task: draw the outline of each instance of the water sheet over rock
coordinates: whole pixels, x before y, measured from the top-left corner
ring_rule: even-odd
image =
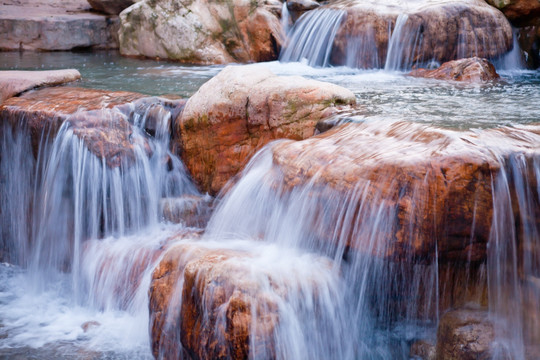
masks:
[[[423,0],[400,2],[390,0],[386,1],[351,1],[347,0],[330,3],[308,13],[295,24],[290,39],[280,57],[281,61],[301,61],[304,57],[312,65],[323,66],[327,64],[342,65],[358,68],[384,68],[388,70],[410,69],[414,64],[425,64],[434,61],[440,63],[456,59],[476,56],[490,59],[499,57],[512,48],[512,33],[511,26],[502,13],[481,0],[461,0],[457,1],[435,0]],[[313,47],[319,39],[325,39],[324,46]]]

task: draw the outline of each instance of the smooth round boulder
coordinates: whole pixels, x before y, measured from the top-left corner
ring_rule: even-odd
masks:
[[[341,109],[349,109],[356,101],[354,94],[348,90],[333,84],[307,79],[297,76],[277,76],[264,67],[252,65],[248,66],[229,66],[201,87],[187,102],[183,112],[177,119],[176,124],[177,131],[182,137],[176,141],[181,143],[182,157],[193,178],[202,190],[214,194],[218,193],[227,182],[240,171],[254,153],[271,140],[285,138],[300,140],[314,135],[316,125],[318,121],[334,114]]]

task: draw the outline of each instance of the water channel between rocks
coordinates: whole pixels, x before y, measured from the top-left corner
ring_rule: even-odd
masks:
[[[152,359],[152,346],[149,334],[148,293],[153,269],[163,255],[152,252],[165,246],[180,233],[188,233],[177,245],[188,249],[195,243],[211,254],[217,249],[227,250],[222,272],[240,273],[250,287],[253,282],[282,319],[273,332],[277,355],[252,339],[252,351],[261,358],[407,359],[413,340],[434,338],[440,281],[444,266],[428,261],[411,267],[389,263],[368,254],[394,251],[362,243],[363,251],[356,255],[349,254],[348,234],[320,234],[328,230],[324,221],[335,221],[343,226],[338,230],[376,241],[392,228],[396,214],[380,200],[385,190],[371,194],[376,178],[365,177],[366,182],[354,186],[344,195],[324,186],[325,173],[315,174],[291,190],[282,181],[294,176],[285,162],[278,171],[275,163],[292,151],[284,141],[268,145],[252,161],[247,172],[217,208],[204,235],[186,226],[161,223],[154,211],[160,198],[198,194],[180,163],[170,165],[166,176],[159,156],[167,155],[168,141],[162,133],[151,146],[154,156],[143,156],[144,149],[135,149],[135,170],[104,171],[105,165],[83,148],[70,130],[62,127],[53,146],[42,150],[44,154],[57,154],[58,158],[27,164],[24,160],[31,145],[16,135],[1,144],[2,155],[21,161],[15,166],[4,163],[0,175],[17,173],[19,183],[9,183],[9,194],[23,197],[27,189],[34,188],[34,229],[28,230],[22,219],[13,232],[41,233],[35,240],[43,251],[21,248],[19,254],[29,269],[0,263],[0,359]],[[337,67],[315,68],[303,63],[270,62],[253,65],[268,68],[277,75],[299,75],[344,86],[355,94],[359,106],[353,113],[343,114],[339,120],[356,123],[359,133],[338,133],[334,145],[361,134],[377,138],[376,122],[413,124],[408,135],[425,131],[426,127],[440,128],[450,141],[470,142],[504,165],[494,177],[493,216],[501,222],[485,235],[494,241],[489,254],[491,263],[513,261],[508,253],[517,250],[500,245],[504,237],[516,236],[506,226],[506,216],[511,201],[518,202],[524,234],[538,243],[534,222],[526,218],[535,203],[526,196],[540,191],[538,147],[532,161],[512,155],[502,160],[507,144],[498,131],[505,126],[516,131],[509,143],[522,145],[519,130],[540,120],[540,71],[498,68],[502,80],[494,84],[472,85],[409,77],[404,72]],[[24,70],[74,68],[80,70],[83,80],[70,86],[109,90],[132,91],[150,95],[174,94],[187,98],[224,67],[220,66],[188,66],[175,63],[124,58],[113,52],[77,53],[5,53],[0,53],[1,70]],[[510,305],[497,296],[515,284],[504,269],[493,269],[488,282],[493,296],[489,305],[497,311]],[[123,275],[127,284],[143,253],[147,251],[146,271],[133,290],[118,289],[118,279],[108,278],[106,273]],[[523,334],[509,336],[503,331],[499,336],[501,353],[523,358]],[[127,206],[133,213],[117,215],[114,201],[105,195],[116,192],[141,197]],[[67,191],[57,179],[82,182],[73,209],[64,203]],[[101,206],[116,216],[130,218],[125,229],[116,219],[100,219]],[[76,245],[49,245],[69,232],[75,232]],[[65,161],[71,164],[78,156],[89,168],[71,170],[55,164]],[[62,254],[81,251],[70,246],[81,246],[85,252],[66,263]],[[319,243],[325,235],[339,240],[335,247]],[[100,228],[106,238],[93,241],[92,226]],[[510,314],[502,313],[505,328],[514,329]],[[3,209],[23,211],[13,198]],[[318,201],[324,201],[327,219],[316,211]],[[488,129],[494,137],[476,139],[474,135]],[[403,311],[389,311],[394,302],[405,303]],[[37,179],[28,180],[35,166],[43,171]],[[74,228],[57,226],[57,221],[71,220]],[[355,227],[357,217],[370,224],[367,228]],[[314,146],[314,150],[324,159],[326,149]],[[399,278],[401,271],[423,274]],[[494,284],[493,273],[497,275],[504,284]],[[262,325],[256,334],[262,337],[267,330]],[[76,214],[82,203],[87,215]],[[540,270],[534,259],[529,271]],[[485,275],[485,263],[475,270]],[[77,268],[77,273],[63,272],[65,268]],[[373,142],[374,153],[377,149],[385,143]],[[432,300],[413,298],[421,293]],[[473,228],[482,222],[473,216]],[[396,130],[390,125],[379,132]],[[389,148],[397,153],[410,150]]]

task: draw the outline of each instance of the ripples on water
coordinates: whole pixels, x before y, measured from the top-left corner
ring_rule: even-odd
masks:
[[[540,120],[540,109],[534,99],[540,99],[540,71],[510,70],[499,70],[502,80],[494,85],[464,84],[408,77],[405,73],[380,70],[361,70],[344,67],[314,68],[302,63],[269,62],[256,65],[268,67],[277,75],[298,75],[334,83],[350,89],[356,94],[361,109],[354,115],[359,119],[375,116],[388,119],[417,121],[441,126],[461,129],[530,123]],[[224,66],[192,66],[169,62],[128,58],[122,57],[113,52],[81,53],[14,53],[0,53],[0,63],[4,64],[3,69],[15,69],[22,70],[76,68],[81,72],[83,80],[73,85],[100,89],[133,91],[151,95],[174,94],[188,98],[205,82],[218,73]]]

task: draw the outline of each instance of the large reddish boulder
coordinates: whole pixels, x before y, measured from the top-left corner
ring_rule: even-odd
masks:
[[[352,92],[339,86],[296,76],[277,76],[262,66],[231,66],[226,68],[200,88],[188,101],[176,124],[183,150],[182,157],[187,167],[202,190],[215,194],[224,186],[226,182],[239,172],[255,152],[271,140],[281,138],[304,139],[313,135],[318,121],[336,113],[340,108],[348,108],[355,103],[355,97]]]
[[[261,290],[260,284],[246,274],[247,269],[240,260],[250,255],[232,250],[214,250],[192,243],[174,245],[165,255],[153,274],[150,292],[150,322],[153,354],[159,358],[180,358],[180,354],[186,352],[193,358],[202,359],[225,358],[248,358],[248,354],[272,354],[274,345],[269,341],[253,341],[262,345],[255,348],[250,347],[250,338],[271,339],[273,330],[278,320],[276,305]],[[257,309],[257,315],[251,313],[253,309]],[[256,331],[251,331],[254,323]]]
[[[141,0],[88,0],[88,2],[93,9],[100,12],[111,15],[117,15],[125,9],[132,5]]]
[[[519,150],[529,162],[539,155],[540,126],[459,132],[406,122],[368,122],[363,124],[349,124],[303,141],[283,141],[273,147],[274,176],[284,180],[279,196],[287,196],[285,191],[298,191],[304,187],[313,199],[313,224],[308,226],[321,241],[333,240],[361,252],[392,259],[401,258],[414,259],[431,258],[436,254],[445,261],[483,261],[486,257],[486,247],[492,223],[492,182],[504,164],[501,160]],[[344,204],[355,214],[355,226],[336,230]],[[332,234],[339,230],[338,240]],[[536,181],[534,176],[530,176],[531,181]]]
[[[394,1],[353,1],[335,2],[322,7],[344,12],[344,17],[335,38],[331,59],[334,64],[354,66],[364,68],[383,67],[385,63],[392,69],[407,67],[419,62],[434,60],[440,63],[460,58],[475,56],[486,58],[495,58],[512,49],[512,30],[508,21],[501,12],[481,0],[433,1],[398,2]]]
[[[443,64],[438,68],[433,70],[427,69],[415,69],[408,74],[415,77],[433,78],[433,79],[457,81],[473,83],[479,83],[493,81],[500,78],[496,71],[494,66],[488,60],[477,58],[467,58],[447,62]]]

